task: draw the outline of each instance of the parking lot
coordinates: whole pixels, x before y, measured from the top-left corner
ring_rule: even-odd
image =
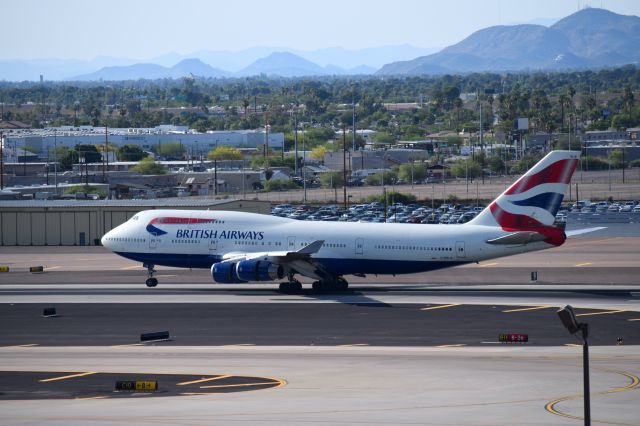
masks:
[[[410,223],[411,224],[461,224],[470,221],[485,207],[484,205],[456,204],[442,204],[436,207],[431,205],[394,203],[388,206],[385,212],[385,206],[379,202],[354,205],[346,209],[337,205],[315,206],[305,204],[296,206],[289,204],[279,204],[273,208],[271,214],[277,216],[300,220],[321,221]],[[636,201],[625,201],[614,203],[603,201],[595,203],[580,201],[576,203],[566,203],[562,205],[556,216],[556,223],[563,224],[569,222],[612,223],[640,223],[640,204]]]

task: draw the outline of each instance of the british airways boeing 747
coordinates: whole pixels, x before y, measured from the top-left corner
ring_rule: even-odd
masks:
[[[140,212],[124,223],[105,234],[101,244],[118,255],[143,263],[148,270],[147,286],[156,286],[158,282],[153,276],[155,265],[194,268],[210,268],[214,283],[222,283],[286,280],[279,285],[282,291],[297,291],[303,288],[295,276],[300,275],[314,279],[313,288],[317,290],[345,290],[348,284],[344,277],[348,275],[413,273],[444,268],[516,254],[561,246],[567,238],[563,230],[552,225],[579,159],[580,152],[553,150],[522,176],[470,222],[460,225],[412,225],[383,223],[311,222],[250,213],[226,211],[150,210]]]

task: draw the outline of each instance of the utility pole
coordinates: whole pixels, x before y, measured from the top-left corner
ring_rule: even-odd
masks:
[[[108,135],[107,137],[108,132],[108,128],[106,124],[105,125],[105,138],[104,151],[103,164],[103,168],[102,179],[103,183],[106,183],[106,171],[108,164]]]
[[[4,136],[2,132],[0,130],[0,189],[1,191],[4,187],[4,156],[3,152],[4,146]]]
[[[294,117],[294,149],[295,153],[294,170],[294,174],[295,176],[299,176],[298,169],[298,160],[299,162],[298,154],[298,132],[297,113],[297,109],[296,109]]]
[[[353,131],[352,140],[352,151],[355,152],[356,150],[356,135],[355,114],[355,99],[353,96],[352,101],[353,110],[352,113],[352,127]]]
[[[218,194],[217,172],[217,159],[214,159],[214,195],[217,196]],[[243,176],[243,191],[244,189],[244,169],[242,170]]]
[[[56,192],[56,197],[58,194],[58,190],[57,173],[58,169],[57,168],[58,163],[57,150],[57,133],[55,129],[54,130],[54,181]]]
[[[346,124],[343,124],[343,200],[344,208],[347,209],[347,179],[346,156]]]
[[[306,156],[305,143],[304,124],[302,127],[302,135],[303,163],[302,168],[303,174],[303,178],[304,200],[305,205],[307,201],[307,191],[306,170]]]

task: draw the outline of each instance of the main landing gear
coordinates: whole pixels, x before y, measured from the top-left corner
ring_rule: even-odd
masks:
[[[279,291],[283,293],[298,293],[302,291],[302,285],[299,281],[295,279],[293,274],[288,274],[288,282],[284,282],[280,283],[279,287]]]
[[[143,266],[147,268],[148,272],[148,277],[146,281],[146,286],[149,287],[153,287],[157,286],[158,282],[158,280],[152,276],[156,272],[153,264],[143,264]]]
[[[314,282],[312,286],[313,290],[319,293],[344,292],[348,289],[348,283],[343,277],[338,277],[333,280],[322,280]]]

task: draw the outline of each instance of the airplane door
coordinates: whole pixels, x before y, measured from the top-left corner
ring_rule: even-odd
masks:
[[[216,254],[216,253],[218,249],[218,243],[217,239],[210,239],[209,242],[209,253],[212,254]]]
[[[465,258],[466,256],[465,247],[465,243],[461,241],[457,241],[459,242],[456,242],[456,257],[459,258]]]
[[[149,237],[149,249],[154,250],[157,248],[157,237],[156,236],[151,234]]]
[[[296,251],[295,242],[296,237],[294,236],[289,236],[288,238],[287,236],[288,246],[288,250],[291,251]]]
[[[362,238],[357,238],[355,241],[355,254],[358,255],[363,255],[364,247],[364,239]]]

